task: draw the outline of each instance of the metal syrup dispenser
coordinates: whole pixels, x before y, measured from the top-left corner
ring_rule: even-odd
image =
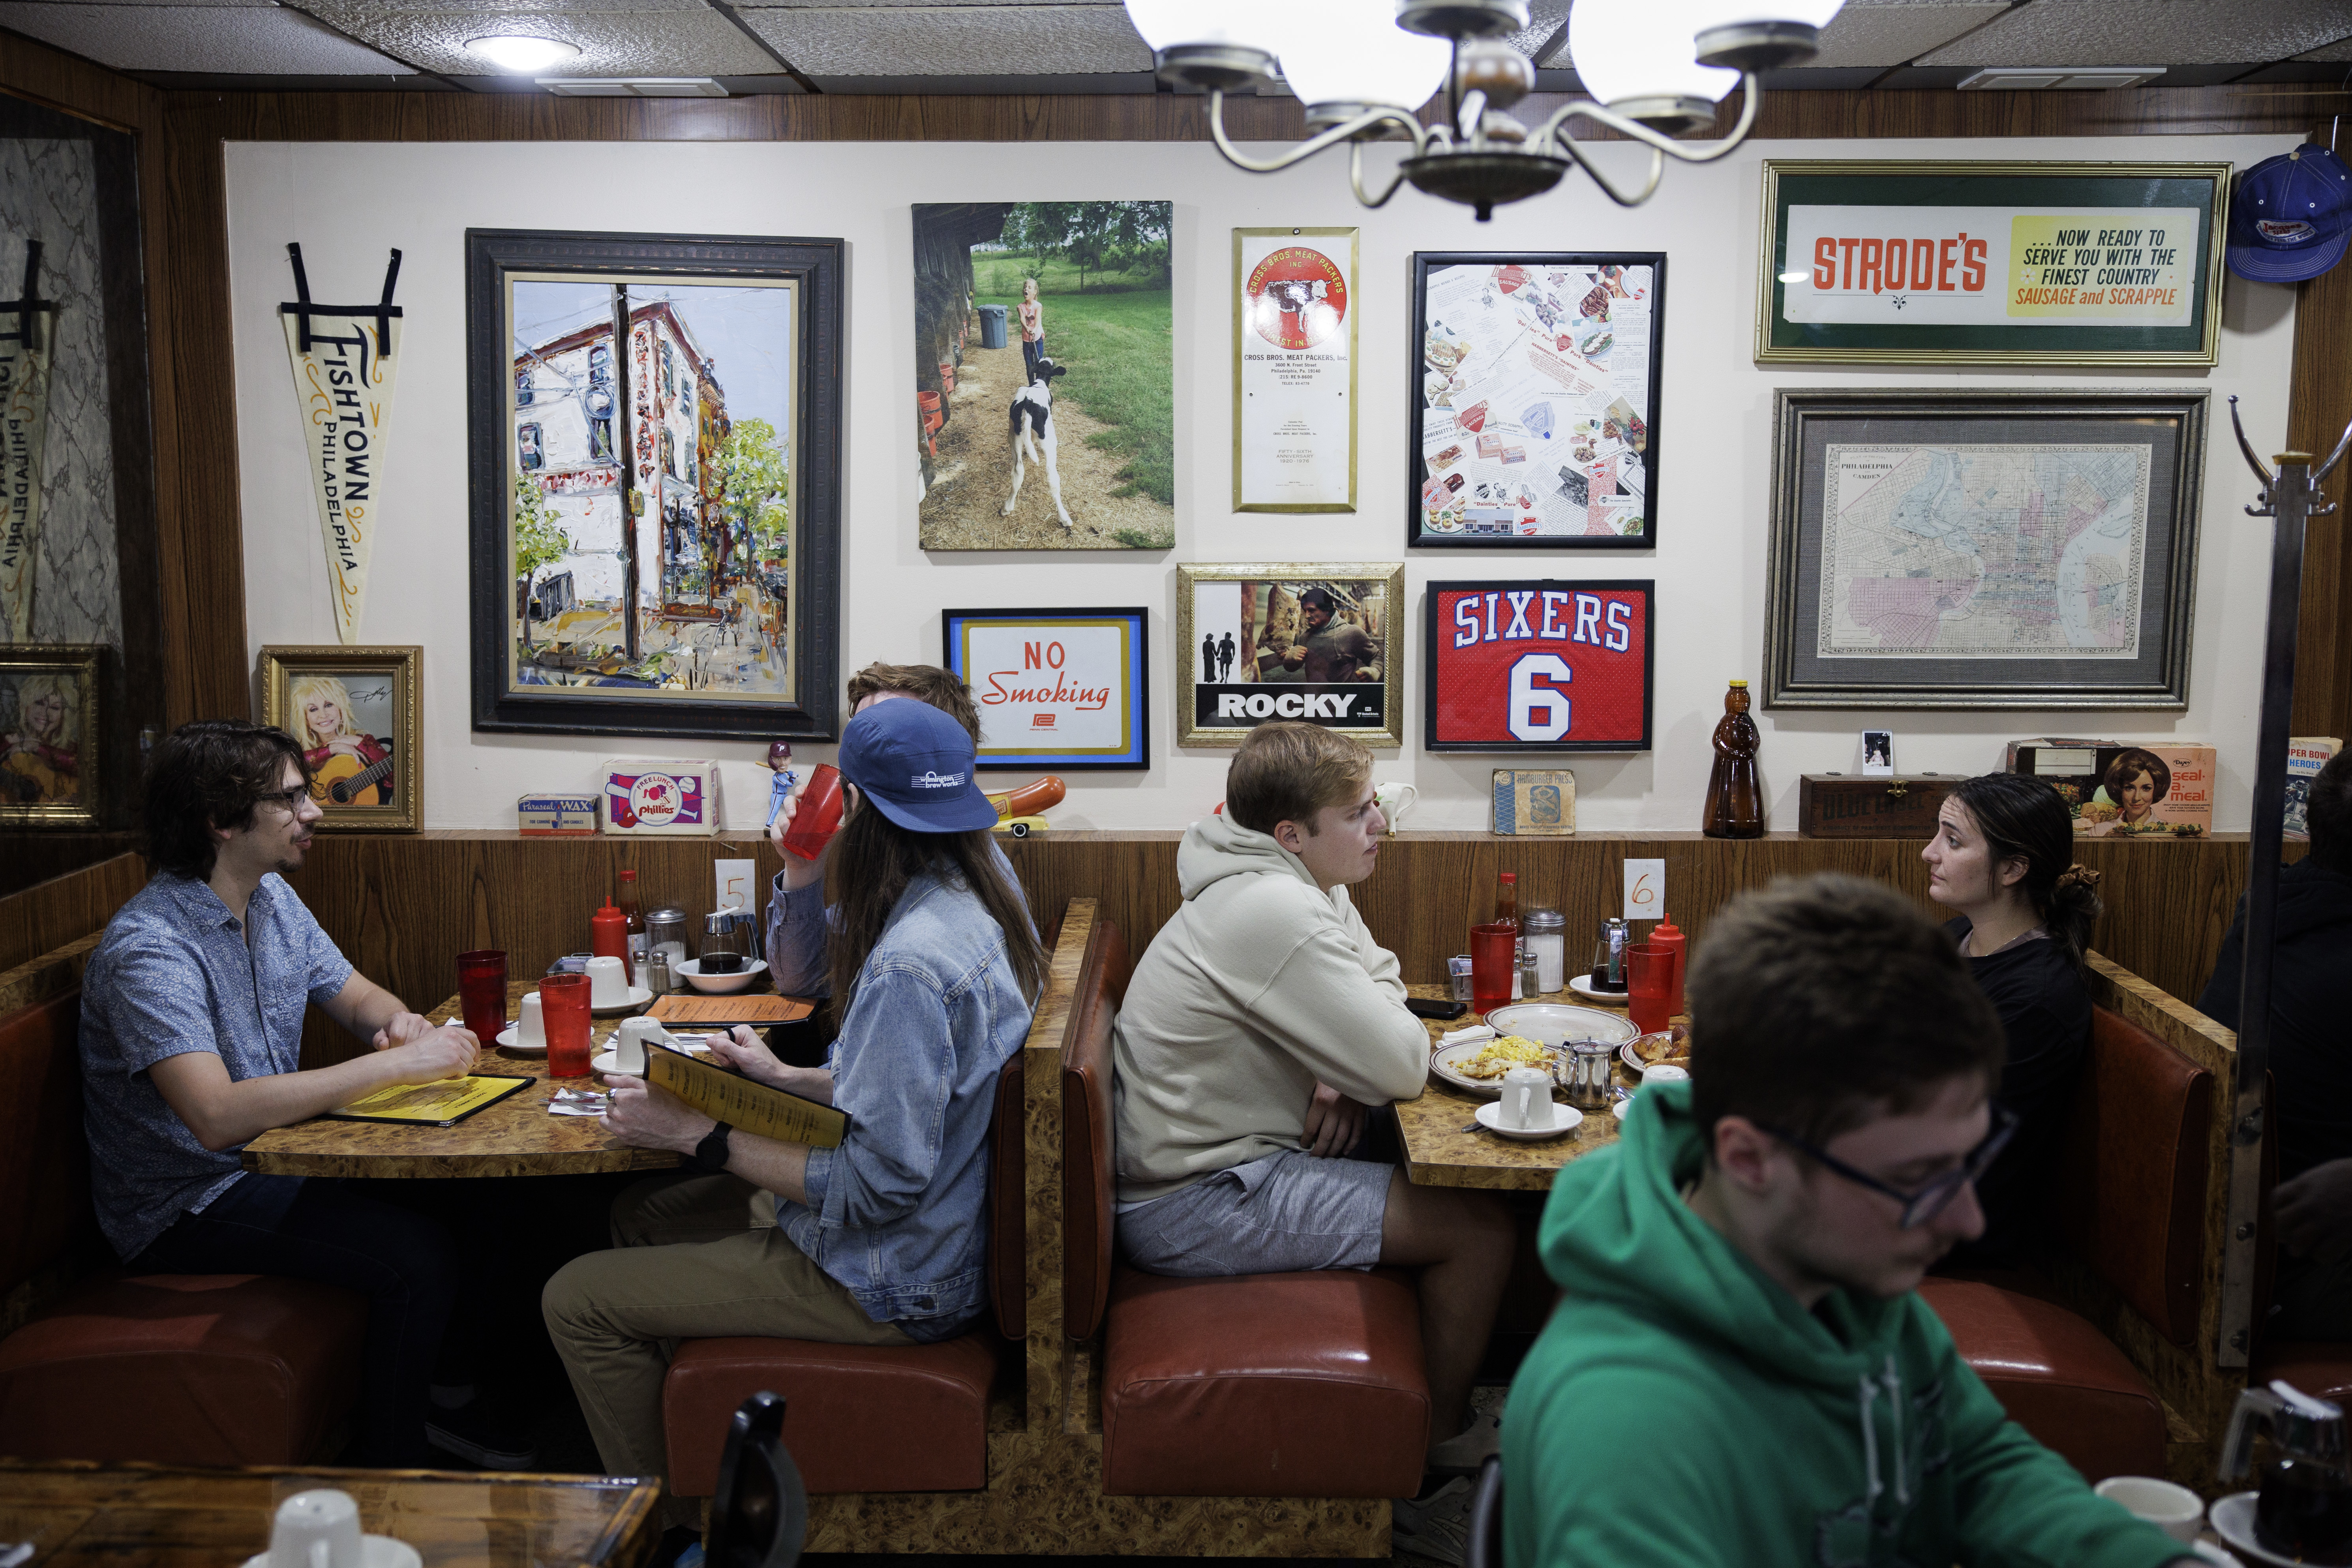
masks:
[[[2352,1563],[2352,1472],[2347,1472],[2344,1415],[2340,1405],[2305,1394],[2283,1381],[2273,1381],[2266,1390],[2247,1390],[2239,1396],[2224,1441],[2219,1471],[2223,1479],[2242,1476],[2248,1468],[2254,1428],[2259,1423],[2282,1455],[2262,1466],[2255,1518],[2256,1540],[2265,1550],[2311,1563]]]

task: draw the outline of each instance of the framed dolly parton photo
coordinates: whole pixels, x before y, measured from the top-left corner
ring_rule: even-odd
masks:
[[[0,645],[0,826],[11,829],[91,829],[101,826],[104,797],[103,673],[109,650],[102,645]]]
[[[1763,699],[1767,708],[2182,710],[2187,704],[2208,395],[2203,389],[1937,388],[1781,389],[1777,391]]]
[[[1278,719],[1299,720],[1346,732],[1376,750],[1402,746],[1403,569],[1400,563],[1179,564],[1177,571],[1176,649],[1181,676],[1176,680],[1180,746],[1237,746],[1257,724]]]
[[[1654,582],[1651,580],[1567,581],[1505,579],[1428,583],[1424,606],[1425,748],[1433,752],[1639,752],[1651,750],[1655,629]]]
[[[1766,160],[1755,359],[1769,363],[2063,364],[2073,366],[2210,366],[2217,363],[2231,165],[2224,163]]]
[[[1654,548],[1665,256],[1655,252],[1605,253],[1415,253],[1411,259],[1412,425],[1408,449],[1408,547],[1496,549]]]
[[[967,684],[981,716],[980,768],[1147,771],[1150,764],[1148,610],[1143,605],[1114,608],[950,609],[942,612],[943,666]]]
[[[317,826],[325,831],[414,832],[423,829],[421,647],[269,646],[259,650],[263,722],[287,731],[301,745],[311,773],[310,796],[325,813]]]
[[[844,241],[469,229],[467,236],[473,726],[476,730],[742,739],[830,738],[837,732]]]

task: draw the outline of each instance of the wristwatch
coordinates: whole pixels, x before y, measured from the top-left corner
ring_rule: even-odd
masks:
[[[689,1161],[694,1169],[705,1173],[719,1173],[725,1170],[730,1155],[730,1135],[732,1130],[730,1124],[719,1121],[698,1143]]]

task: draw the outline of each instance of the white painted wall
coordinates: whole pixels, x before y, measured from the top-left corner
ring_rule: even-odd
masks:
[[[1421,787],[1412,827],[1484,828],[1492,758],[1424,754],[1418,620],[1425,581],[1460,575],[1655,576],[1661,617],[1654,753],[1573,759],[1585,829],[1695,829],[1726,678],[1761,674],[1772,389],[1784,385],[2207,384],[2215,394],[2198,578],[2190,706],[2186,713],[1758,713],[1774,826],[1793,826],[1799,773],[1858,768],[1861,728],[1892,727],[1905,770],[1973,773],[1997,766],[2003,741],[2053,732],[2213,742],[2221,750],[2220,830],[2247,827],[2270,527],[2242,513],[2252,485],[2229,439],[2224,395],[2237,393],[2258,450],[2284,441],[2293,332],[2293,289],[2228,280],[2220,365],[2214,371],[2100,375],[2003,368],[1953,372],[1759,368],[1749,360],[1764,156],[2229,160],[2242,168],[2292,145],[2291,136],[2106,140],[1760,142],[1710,168],[1674,167],[1650,206],[1623,213],[1580,179],[1476,226],[1465,210],[1405,191],[1381,213],[1358,209],[1336,154],[1276,177],[1242,174],[1204,144],[720,143],[231,144],[226,151],[248,645],[332,642],[327,579],[276,307],[290,291],[283,245],[299,238],[320,298],[373,298],[389,246],[404,249],[404,350],[363,637],[370,642],[425,645],[428,826],[510,828],[519,794],[589,785],[602,759],[617,754],[715,755],[724,765],[728,826],[757,826],[768,795],[761,745],[478,735],[469,730],[463,230],[474,226],[593,228],[599,192],[658,188],[679,231],[845,237],[849,246],[843,662],[938,660],[941,607],[1144,604],[1153,607],[1153,766],[1148,773],[1076,775],[1055,821],[1070,827],[1179,827],[1220,798],[1227,753],[1171,745],[1175,563],[1406,559],[1410,636],[1403,752],[1383,754],[1375,774]],[[1176,222],[1178,545],[1171,552],[930,554],[918,548],[908,441],[912,203],[957,199],[1171,198]],[[1659,551],[1529,555],[1405,552],[1408,256],[1415,248],[1651,248],[1668,252]],[[1230,227],[1360,226],[1360,512],[1296,519],[1230,511]]]

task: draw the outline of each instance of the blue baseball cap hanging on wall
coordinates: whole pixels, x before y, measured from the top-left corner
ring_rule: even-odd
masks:
[[[2329,149],[2307,143],[2254,165],[2242,178],[2231,204],[2226,255],[2229,269],[2243,279],[2269,282],[2296,282],[2324,274],[2343,259],[2352,230],[2352,171]]]

